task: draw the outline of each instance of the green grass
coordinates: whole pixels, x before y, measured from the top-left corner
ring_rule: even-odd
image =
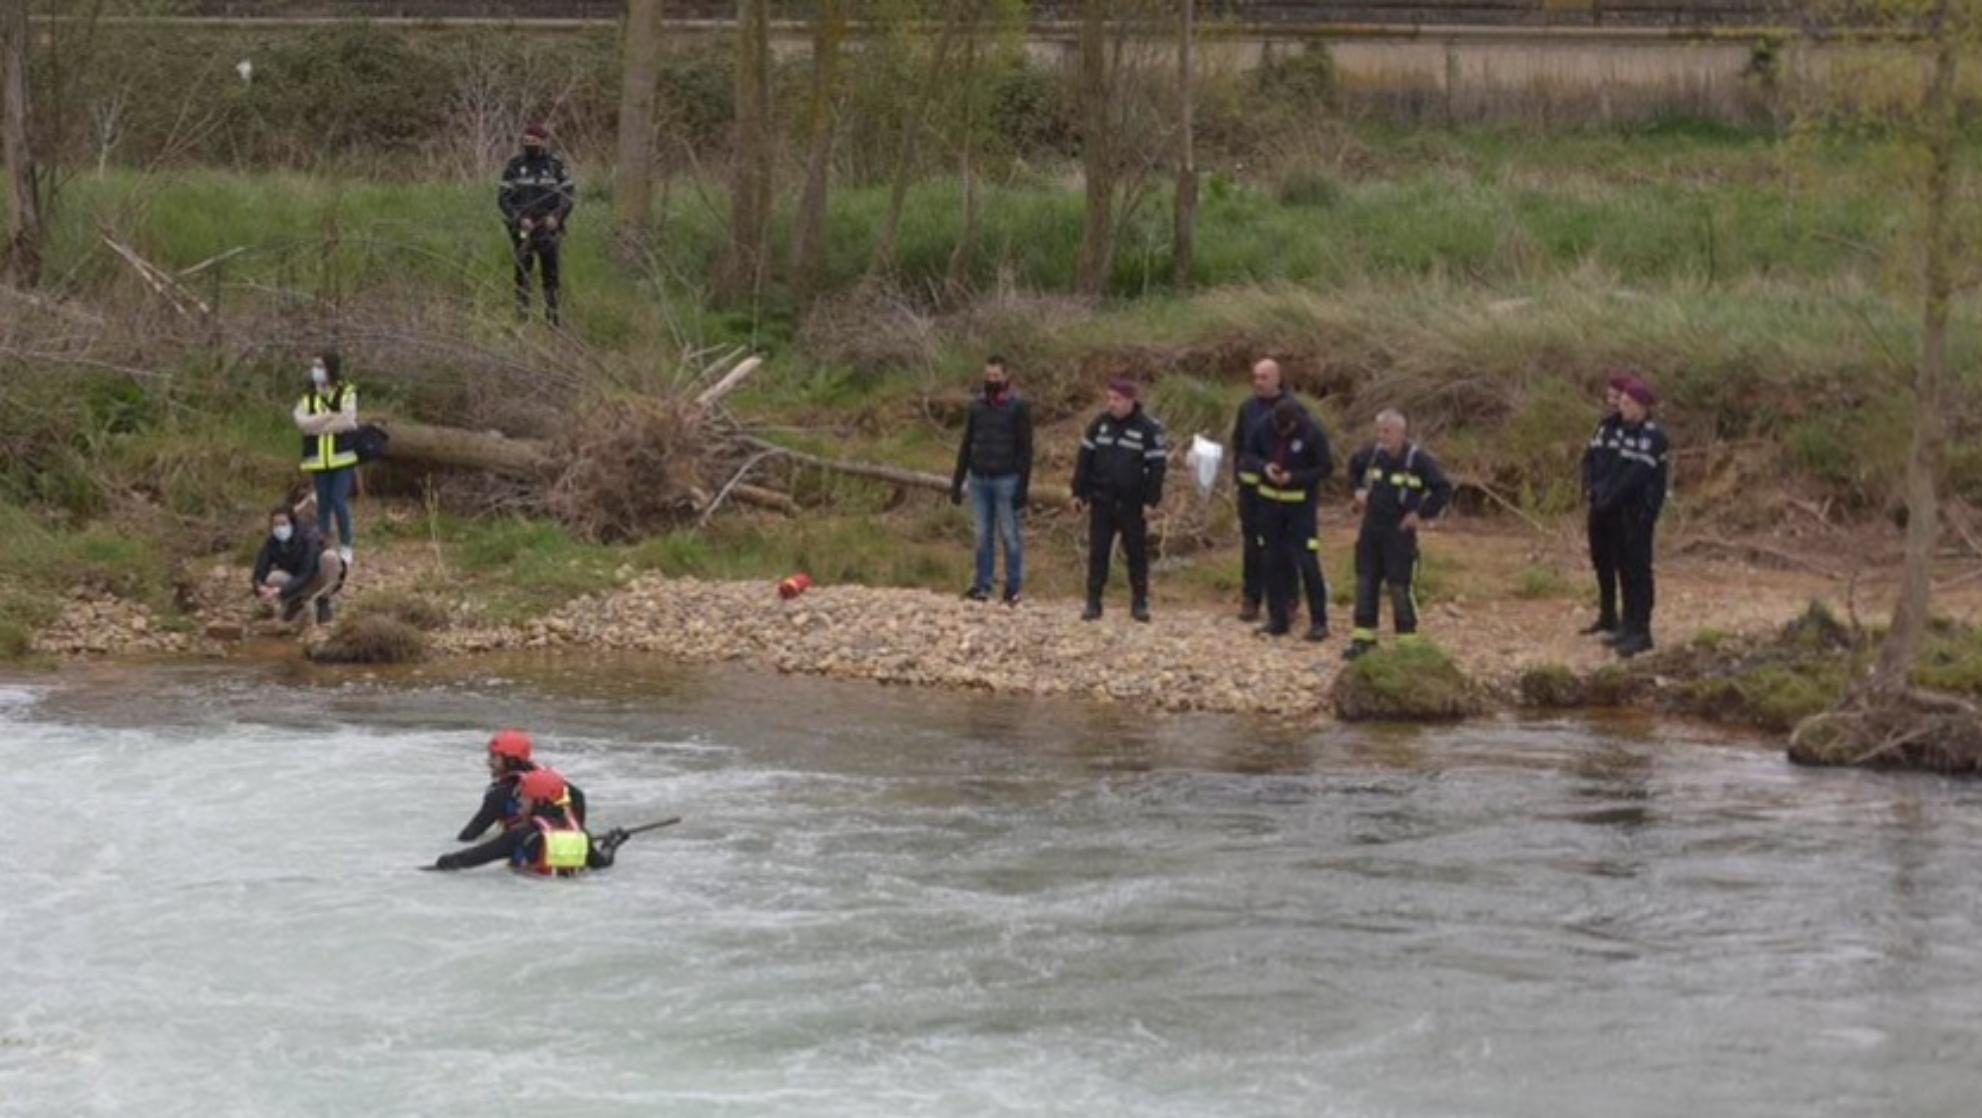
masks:
[[[1479,707],[1475,688],[1443,650],[1429,640],[1420,638],[1377,649],[1351,662],[1338,675],[1332,696],[1338,716],[1351,721],[1374,720],[1397,721],[1443,720],[1463,717]]]

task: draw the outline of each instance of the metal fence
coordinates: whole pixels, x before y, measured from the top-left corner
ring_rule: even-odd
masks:
[[[1765,25],[1793,16],[1799,6],[1788,0],[1199,0],[1204,18],[1286,26],[1344,24],[1507,26],[1514,27],[1697,27]],[[215,18],[282,19],[286,18],[499,19],[617,20],[623,9],[623,0],[191,0],[176,9],[184,14]],[[725,19],[735,14],[735,0],[669,0],[664,11],[676,19]],[[1033,0],[1035,19],[1049,21],[1071,19],[1080,13],[1077,0]],[[809,0],[771,0],[774,14],[791,18],[804,17],[812,6]]]

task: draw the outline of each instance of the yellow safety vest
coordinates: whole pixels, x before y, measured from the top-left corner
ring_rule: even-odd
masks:
[[[307,473],[351,467],[358,464],[356,452],[342,448],[344,435],[334,434],[320,435],[304,434],[302,441],[302,454],[301,469]],[[307,415],[316,416],[340,412],[346,399],[355,397],[355,388],[348,384],[340,385],[333,397],[326,399],[314,389],[300,403]]]
[[[543,832],[542,839],[545,845],[543,864],[553,871],[585,868],[587,862],[589,838],[585,830],[548,830]]]

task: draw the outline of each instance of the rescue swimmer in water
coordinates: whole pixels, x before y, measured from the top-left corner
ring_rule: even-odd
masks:
[[[481,807],[458,836],[463,843],[477,841],[491,826],[500,824],[499,834],[469,849],[440,856],[428,870],[459,870],[504,861],[517,871],[546,876],[571,876],[585,869],[603,869],[612,866],[618,847],[634,834],[680,822],[677,818],[633,828],[615,828],[596,838],[586,830],[584,794],[554,770],[534,762],[532,741],[526,732],[514,728],[498,731],[487,744],[487,761],[492,779],[485,791]]]

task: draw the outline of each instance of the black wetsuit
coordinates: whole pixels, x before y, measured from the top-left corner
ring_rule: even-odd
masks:
[[[463,870],[502,861],[518,866],[527,866],[535,861],[542,841],[542,832],[534,825],[520,825],[505,829],[494,838],[468,849],[440,856],[434,864],[434,868],[444,870]],[[610,867],[614,862],[615,850],[602,848],[600,843],[594,840],[588,844],[586,869],[602,869]],[[563,809],[553,806],[538,809],[534,814],[556,823],[563,823],[566,817]]]

